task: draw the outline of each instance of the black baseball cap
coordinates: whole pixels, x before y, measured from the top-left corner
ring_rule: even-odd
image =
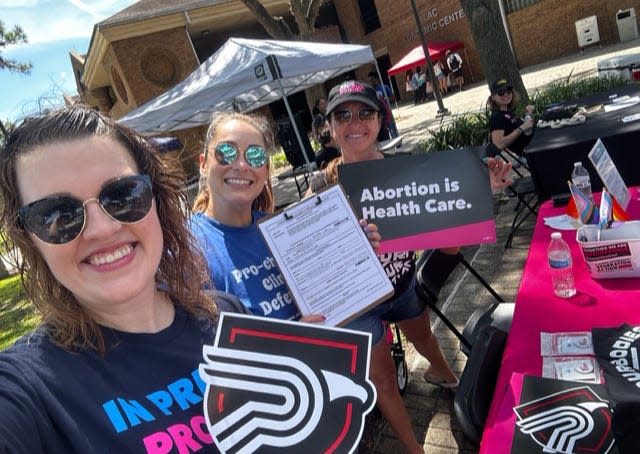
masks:
[[[339,85],[332,88],[328,97],[328,104],[326,112],[327,116],[340,105],[347,102],[360,102],[378,111],[383,111],[378,99],[377,93],[374,88],[370,85],[362,82],[350,80],[344,82]]]
[[[507,79],[502,78],[495,81],[491,84],[490,88],[491,94],[494,94],[498,92],[498,91],[505,90],[513,89],[513,85],[506,80]]]

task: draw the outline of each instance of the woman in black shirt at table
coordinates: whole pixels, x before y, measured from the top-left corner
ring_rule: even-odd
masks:
[[[490,140],[500,150],[507,148],[516,154],[521,155],[524,149],[530,142],[532,135],[524,133],[534,127],[534,123],[533,119],[524,120],[515,113],[515,107],[520,99],[519,93],[513,91],[513,86],[504,79],[499,79],[490,86],[491,94],[487,101],[487,107],[491,112],[491,116],[489,120]],[[531,114],[534,108],[531,104],[525,108]]]

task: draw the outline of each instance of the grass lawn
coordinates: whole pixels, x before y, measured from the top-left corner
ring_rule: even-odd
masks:
[[[10,346],[21,336],[31,331],[37,326],[39,319],[34,312],[18,276],[13,276],[8,278],[0,280],[0,351],[5,349]]]

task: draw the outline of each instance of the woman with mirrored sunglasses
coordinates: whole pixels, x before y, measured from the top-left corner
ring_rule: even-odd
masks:
[[[298,320],[300,316],[273,258],[257,228],[257,220],[274,211],[274,201],[270,178],[270,170],[268,156],[274,149],[273,135],[265,117],[227,112],[222,112],[215,115],[207,131],[204,150],[200,157],[201,185],[193,207],[192,230],[206,258],[214,287],[238,296],[248,310],[255,315],[284,319]],[[315,322],[323,320],[321,315],[304,316],[304,321]]]
[[[199,379],[194,374],[202,360],[202,345],[214,340],[217,312],[212,298],[202,291],[209,281],[187,225],[185,184],[174,167],[161,159],[146,139],[91,109],[76,107],[27,118],[9,134],[0,157],[1,216],[6,250],[12,254],[28,294],[42,320],[39,328],[0,354],[0,452],[38,453],[43,452],[148,452],[161,449],[168,451],[183,442],[167,429],[175,426],[192,435],[190,446],[202,447],[201,452],[218,452],[206,430]],[[228,295],[215,295],[218,304],[231,310],[242,310],[241,304]]]
[[[512,85],[505,79],[499,79],[492,83],[490,87],[491,93],[487,101],[487,109],[492,113],[489,120],[490,140],[500,151],[506,148],[520,156],[531,140],[532,135],[528,135],[524,132],[532,130],[534,123],[533,119],[523,120],[515,111],[517,105],[520,100],[519,94],[515,92]],[[525,109],[528,113],[533,113],[534,106],[528,105]]]
[[[395,296],[346,325],[345,328],[368,332],[372,334],[371,378],[377,389],[377,406],[409,453],[422,453],[423,449],[414,434],[409,416],[398,389],[395,367],[389,347],[384,337],[384,321],[395,322],[420,353],[429,360],[430,366],[425,376],[430,382],[446,388],[456,388],[458,381],[442,353],[437,339],[431,331],[426,304],[417,298],[414,288],[415,252],[380,254],[380,259],[395,289]],[[332,135],[342,153],[342,157],[330,162],[325,171],[312,181],[312,189],[318,190],[337,181],[337,166],[343,163],[390,158],[380,151],[377,140],[378,132],[382,125],[382,110],[375,91],[370,85],[356,81],[348,81],[330,90],[327,112]]]

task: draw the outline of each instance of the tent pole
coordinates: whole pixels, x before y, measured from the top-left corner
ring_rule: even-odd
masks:
[[[393,85],[391,81],[390,76],[387,75],[388,82],[391,89],[394,95],[395,106],[397,110],[398,108],[399,110],[398,100],[397,102],[398,96],[393,89]]]
[[[278,81],[283,98],[282,98],[289,116],[297,140],[302,154],[305,162],[305,166],[310,170],[311,165],[307,155],[307,151],[302,140],[300,131],[299,130],[293,113],[288,102],[287,96],[280,78]]]

